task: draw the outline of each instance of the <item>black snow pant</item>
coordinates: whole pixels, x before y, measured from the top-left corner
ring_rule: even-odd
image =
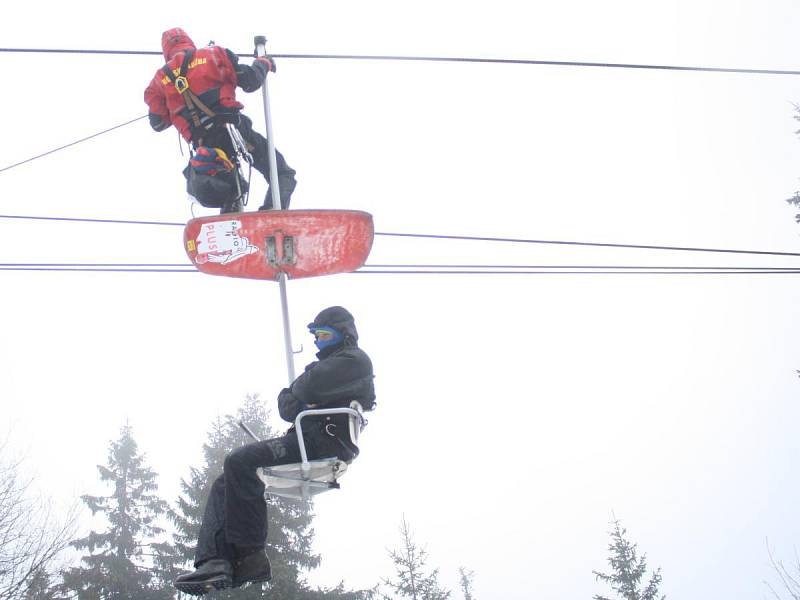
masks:
[[[268,184],[270,184],[270,178],[269,157],[267,139],[253,129],[251,119],[243,114],[239,113],[237,127],[253,158],[253,167],[263,175]],[[276,150],[276,161],[281,204],[283,209],[288,209],[292,194],[296,186],[295,172],[286,162],[282,154]],[[218,125],[203,136],[202,145],[222,148],[229,156],[233,156],[233,146],[226,128]],[[261,208],[268,209],[272,208],[271,192],[268,190]]]
[[[257,473],[258,468],[301,462],[298,439],[292,430],[284,436],[245,445],[231,452],[224,461],[224,471],[214,482],[207,501],[195,555],[195,567],[212,558],[221,558],[232,562],[238,557],[265,546],[267,533],[267,511],[264,493],[265,486]],[[336,438],[326,435],[322,429],[310,426],[309,431],[303,430],[309,459],[342,455],[341,444]]]

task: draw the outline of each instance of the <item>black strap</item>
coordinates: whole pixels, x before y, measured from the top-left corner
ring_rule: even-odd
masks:
[[[348,434],[348,441],[346,441],[336,434],[337,425],[329,422],[323,429],[325,434],[334,439],[337,444],[344,450],[344,453],[338,456],[342,461],[349,462],[355,459],[360,453],[359,448],[350,439]]]
[[[192,121],[193,129],[193,139],[203,131],[201,120],[197,110],[198,108],[210,118],[216,117],[216,113],[203,103],[196,94],[187,87],[182,91],[178,90],[183,98]],[[177,76],[166,64],[162,67],[162,70],[171,82],[175,85],[178,77],[185,77],[190,63],[194,55],[194,50],[189,50],[184,53],[184,57]]]
[[[184,54],[184,58],[180,67],[179,70],[178,76],[185,76],[188,70],[188,66],[190,62],[194,55],[194,50],[187,50]],[[173,84],[176,81],[177,77],[166,63],[162,68],[162,70]]]

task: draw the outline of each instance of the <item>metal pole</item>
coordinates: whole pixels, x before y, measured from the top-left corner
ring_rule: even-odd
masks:
[[[289,321],[287,291],[286,276],[284,273],[280,273],[278,282],[281,301],[282,314],[284,331],[284,341],[287,364],[287,369],[289,385],[293,382],[295,378],[294,357]]]
[[[268,89],[268,83],[269,77],[267,76],[262,86],[262,93],[266,125],[266,132],[268,151],[268,155],[270,159],[270,189],[273,208],[283,209],[280,198],[275,146],[274,147],[273,136],[271,114]],[[265,45],[267,40],[265,36],[255,36],[254,40],[255,44],[255,52],[257,57],[262,57],[266,56]]]
[[[253,440],[257,442],[261,441],[259,437],[257,437],[253,431],[241,420],[237,423]]]
[[[262,93],[266,126],[266,132],[270,172],[270,189],[273,209],[278,210],[282,209],[279,186],[275,146],[274,146],[267,76],[262,86]],[[295,374],[293,352],[289,319],[286,277],[285,273],[281,272],[278,279],[280,293],[284,334],[284,340],[289,384],[295,380]],[[254,40],[256,57],[266,56],[265,46],[266,42],[266,36],[255,36]]]

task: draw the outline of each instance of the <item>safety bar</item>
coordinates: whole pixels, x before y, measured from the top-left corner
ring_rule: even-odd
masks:
[[[300,412],[297,416],[294,423],[298,439],[301,458],[301,471],[305,476],[310,470],[310,465],[307,458],[307,454],[303,437],[302,432],[301,420],[306,416],[319,416],[339,414],[346,414],[359,419],[359,424],[363,425],[363,415],[357,410],[350,408],[333,408],[329,409],[308,409]]]

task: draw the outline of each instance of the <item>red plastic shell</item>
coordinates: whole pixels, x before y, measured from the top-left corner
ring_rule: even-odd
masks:
[[[244,278],[276,280],[282,271],[291,279],[351,272],[361,267],[365,262],[371,249],[374,233],[372,216],[367,212],[346,210],[271,210],[265,211],[227,214],[191,219],[184,228],[184,246],[191,261],[200,271],[209,274]]]

